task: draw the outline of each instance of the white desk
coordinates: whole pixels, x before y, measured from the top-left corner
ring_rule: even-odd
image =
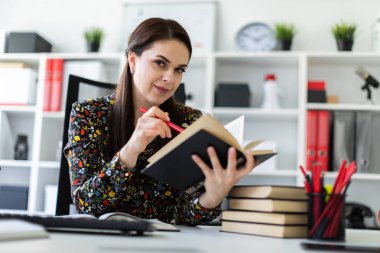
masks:
[[[0,253],[17,252],[40,253],[48,252],[51,253],[67,253],[71,252],[84,253],[90,253],[94,252],[101,253],[119,253],[124,252],[151,253],[156,252],[160,253],[183,252],[224,253],[228,252],[239,253],[272,253],[287,252],[295,253],[304,251],[299,243],[305,240],[295,239],[281,239],[229,233],[219,232],[220,227],[181,227],[181,232],[159,232],[149,233],[144,236],[119,236],[99,235],[56,233],[52,233],[49,239],[32,239],[28,240],[0,242]],[[347,241],[351,242],[380,247],[380,231],[347,230]],[[309,252],[317,252],[321,253],[323,251],[306,251]]]

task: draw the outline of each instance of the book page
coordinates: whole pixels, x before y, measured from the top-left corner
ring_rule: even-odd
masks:
[[[233,136],[238,142],[241,146],[243,145],[244,133],[245,116],[243,115],[230,122],[223,126],[233,135]]]

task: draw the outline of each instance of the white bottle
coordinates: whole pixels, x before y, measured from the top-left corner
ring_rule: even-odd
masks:
[[[380,13],[379,11],[376,22],[373,24],[372,29],[372,50],[375,52],[380,52]]]
[[[275,109],[279,108],[278,95],[276,79],[276,76],[273,74],[266,74],[264,80],[265,80],[264,85],[264,90],[262,108],[271,109]]]

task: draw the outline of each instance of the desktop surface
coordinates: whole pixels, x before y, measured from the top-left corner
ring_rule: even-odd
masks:
[[[181,232],[149,232],[142,236],[128,235],[130,236],[98,235],[67,233],[60,233],[50,232],[50,238],[13,241],[0,241],[0,252],[23,252],[36,253],[53,252],[58,253],[69,252],[104,253],[135,252],[139,253],[156,252],[183,252],[222,253],[229,252],[244,253],[261,252],[265,253],[292,252],[322,252],[318,251],[304,250],[300,244],[306,240],[300,239],[284,239],[247,235],[231,233],[219,232],[220,227],[216,226],[184,227],[180,226]],[[347,230],[347,242],[352,243],[380,247],[380,232],[367,230]]]

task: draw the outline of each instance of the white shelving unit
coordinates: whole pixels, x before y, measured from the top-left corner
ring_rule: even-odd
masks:
[[[246,116],[245,140],[262,139],[274,141],[278,146],[277,167],[274,171],[255,171],[249,176],[243,179],[241,183],[268,184],[302,184],[303,179],[297,168],[299,164],[305,164],[306,113],[308,109],[327,110],[380,111],[380,106],[364,104],[359,94],[361,80],[354,72],[356,66],[361,65],[374,74],[380,66],[380,54],[347,52],[339,53],[280,52],[258,53],[217,52],[193,56],[183,81],[186,85],[186,92],[194,97],[187,104],[213,115],[225,123],[243,114]],[[46,185],[57,184],[59,167],[56,155],[57,146],[62,136],[64,112],[42,112],[45,69],[47,59],[58,58],[68,61],[78,61],[97,60],[103,63],[109,82],[117,83],[125,61],[124,54],[120,53],[63,53],[59,54],[0,54],[0,61],[25,61],[38,72],[37,99],[35,105],[25,106],[0,106],[0,184],[29,185],[28,213],[41,213],[44,209],[44,189]],[[251,107],[247,108],[214,107],[214,92],[219,83],[248,83],[251,93]],[[306,80],[321,80],[326,80],[328,93],[339,95],[341,100],[339,104],[325,104],[307,103]],[[263,77],[270,72],[276,74],[280,93],[281,108],[276,110],[261,109]],[[380,174],[361,173],[353,176],[352,199],[355,200],[364,194],[361,189],[378,188],[380,184]],[[29,161],[13,161],[13,153],[14,139],[18,132],[26,130],[29,144]],[[380,201],[367,194],[368,204],[376,210],[380,209]],[[334,180],[336,172],[328,172],[325,180]],[[374,93],[374,99],[380,101],[380,94]],[[353,187],[354,184],[363,187]]]

